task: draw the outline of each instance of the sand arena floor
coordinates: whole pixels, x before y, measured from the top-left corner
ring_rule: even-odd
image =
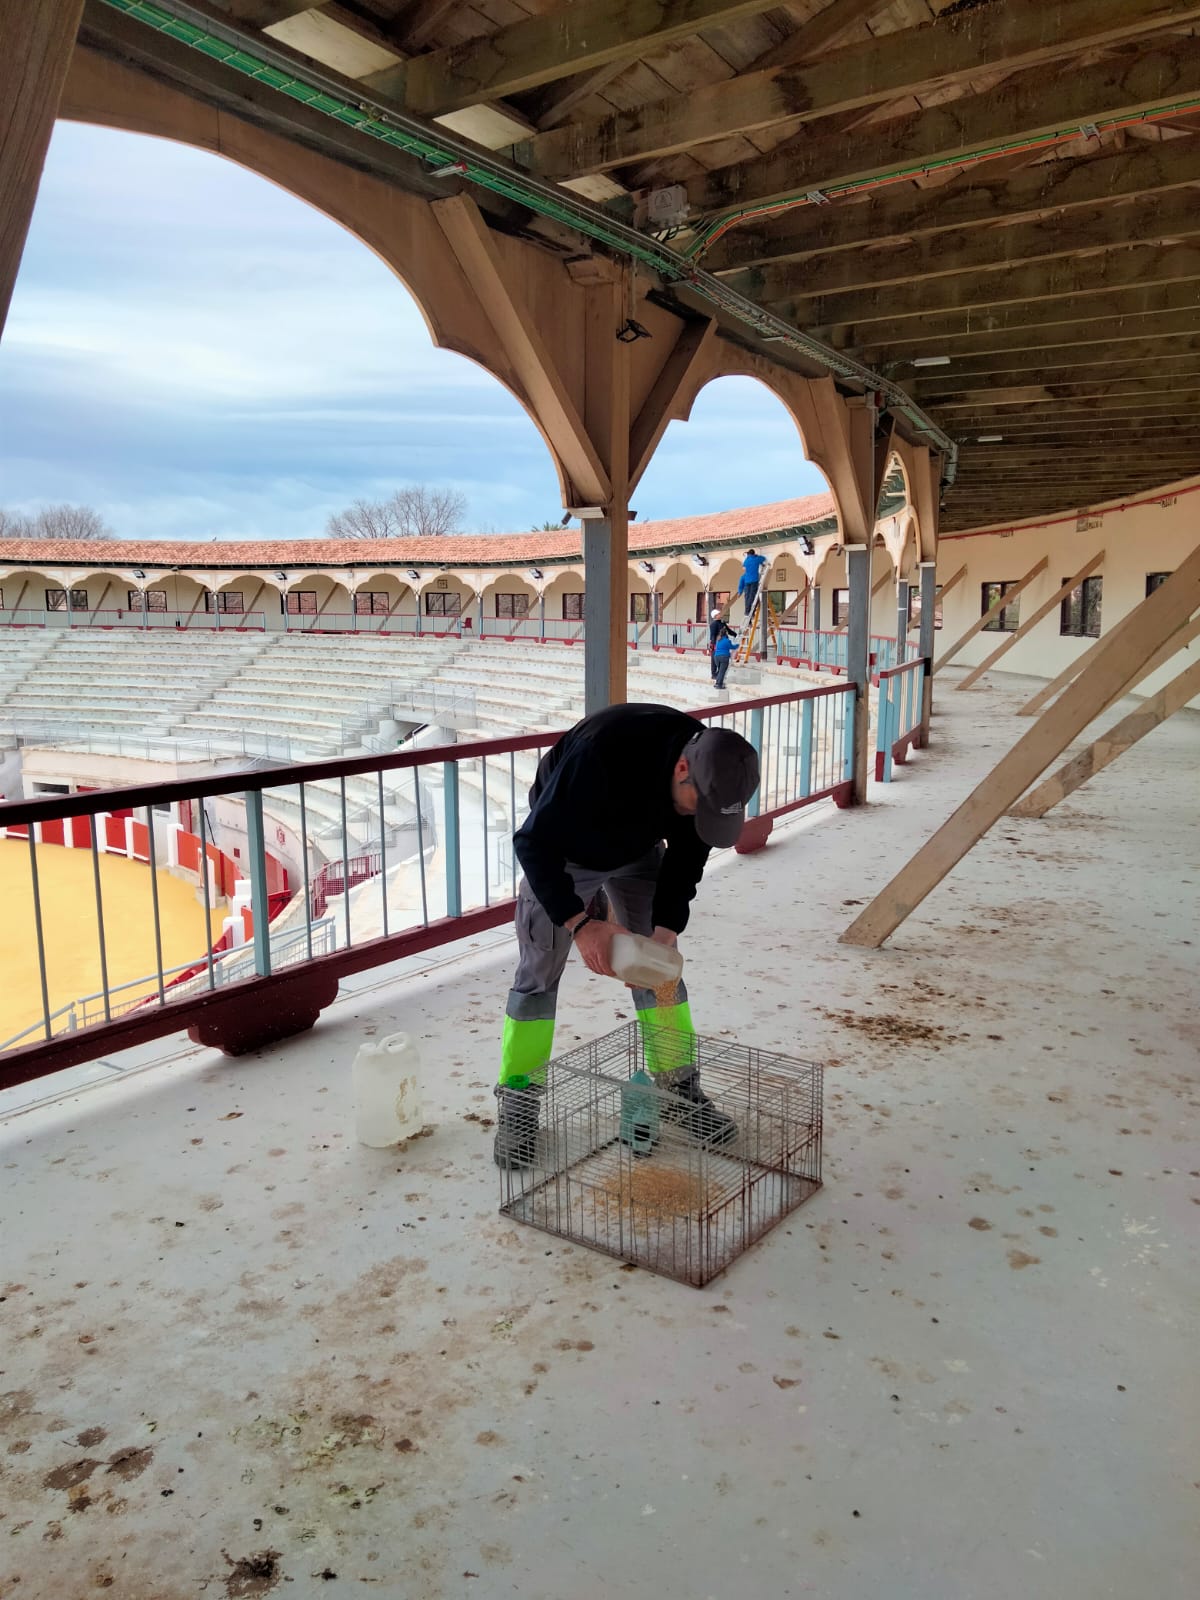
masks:
[[[101,968],[91,851],[44,845],[36,849],[51,1011],[101,988]],[[0,840],[0,902],[6,909],[0,931],[0,1043],[41,1018],[42,1013],[29,850],[24,839]],[[99,862],[110,989],[150,974],[150,980],[119,995],[121,1003],[155,991],[156,958],[150,872],[147,866],[121,857],[102,855]],[[193,886],[163,870],[157,872],[164,969],[180,965],[204,954],[204,908]],[[213,910],[213,933],[220,934],[224,912]]]

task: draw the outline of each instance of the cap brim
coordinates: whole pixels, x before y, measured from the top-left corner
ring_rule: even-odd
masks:
[[[733,846],[741,835],[745,820],[745,809],[740,807],[735,814],[707,808],[701,802],[695,814],[696,831],[701,841],[713,848],[725,848]]]

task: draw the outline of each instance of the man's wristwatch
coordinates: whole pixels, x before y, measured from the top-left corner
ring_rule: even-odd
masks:
[[[579,921],[568,931],[572,939],[576,938],[579,932],[585,925],[594,920],[589,914],[585,913]]]

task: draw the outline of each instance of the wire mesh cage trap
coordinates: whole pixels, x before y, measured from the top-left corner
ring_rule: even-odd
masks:
[[[551,1061],[541,1095],[535,1166],[501,1171],[501,1214],[693,1286],[702,1287],[821,1186],[822,1075],[820,1066],[728,1042],[633,1023]],[[695,1066],[714,1110],[697,1119],[695,1102],[642,1076],[650,1065],[659,1071]]]

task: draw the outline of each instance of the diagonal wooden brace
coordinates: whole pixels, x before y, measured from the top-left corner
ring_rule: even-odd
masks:
[[[841,942],[875,948],[882,944],[1021,794],[1117,694],[1200,605],[1200,550],[1198,546],[1161,587],[1138,606],[1135,625],[1104,638],[1091,666],[1020,740],[842,935]]]
[[[1008,816],[1023,818],[1042,817],[1057,804],[1109,765],[1200,693],[1200,660],[1187,668],[1139,707],[1009,810]]]

